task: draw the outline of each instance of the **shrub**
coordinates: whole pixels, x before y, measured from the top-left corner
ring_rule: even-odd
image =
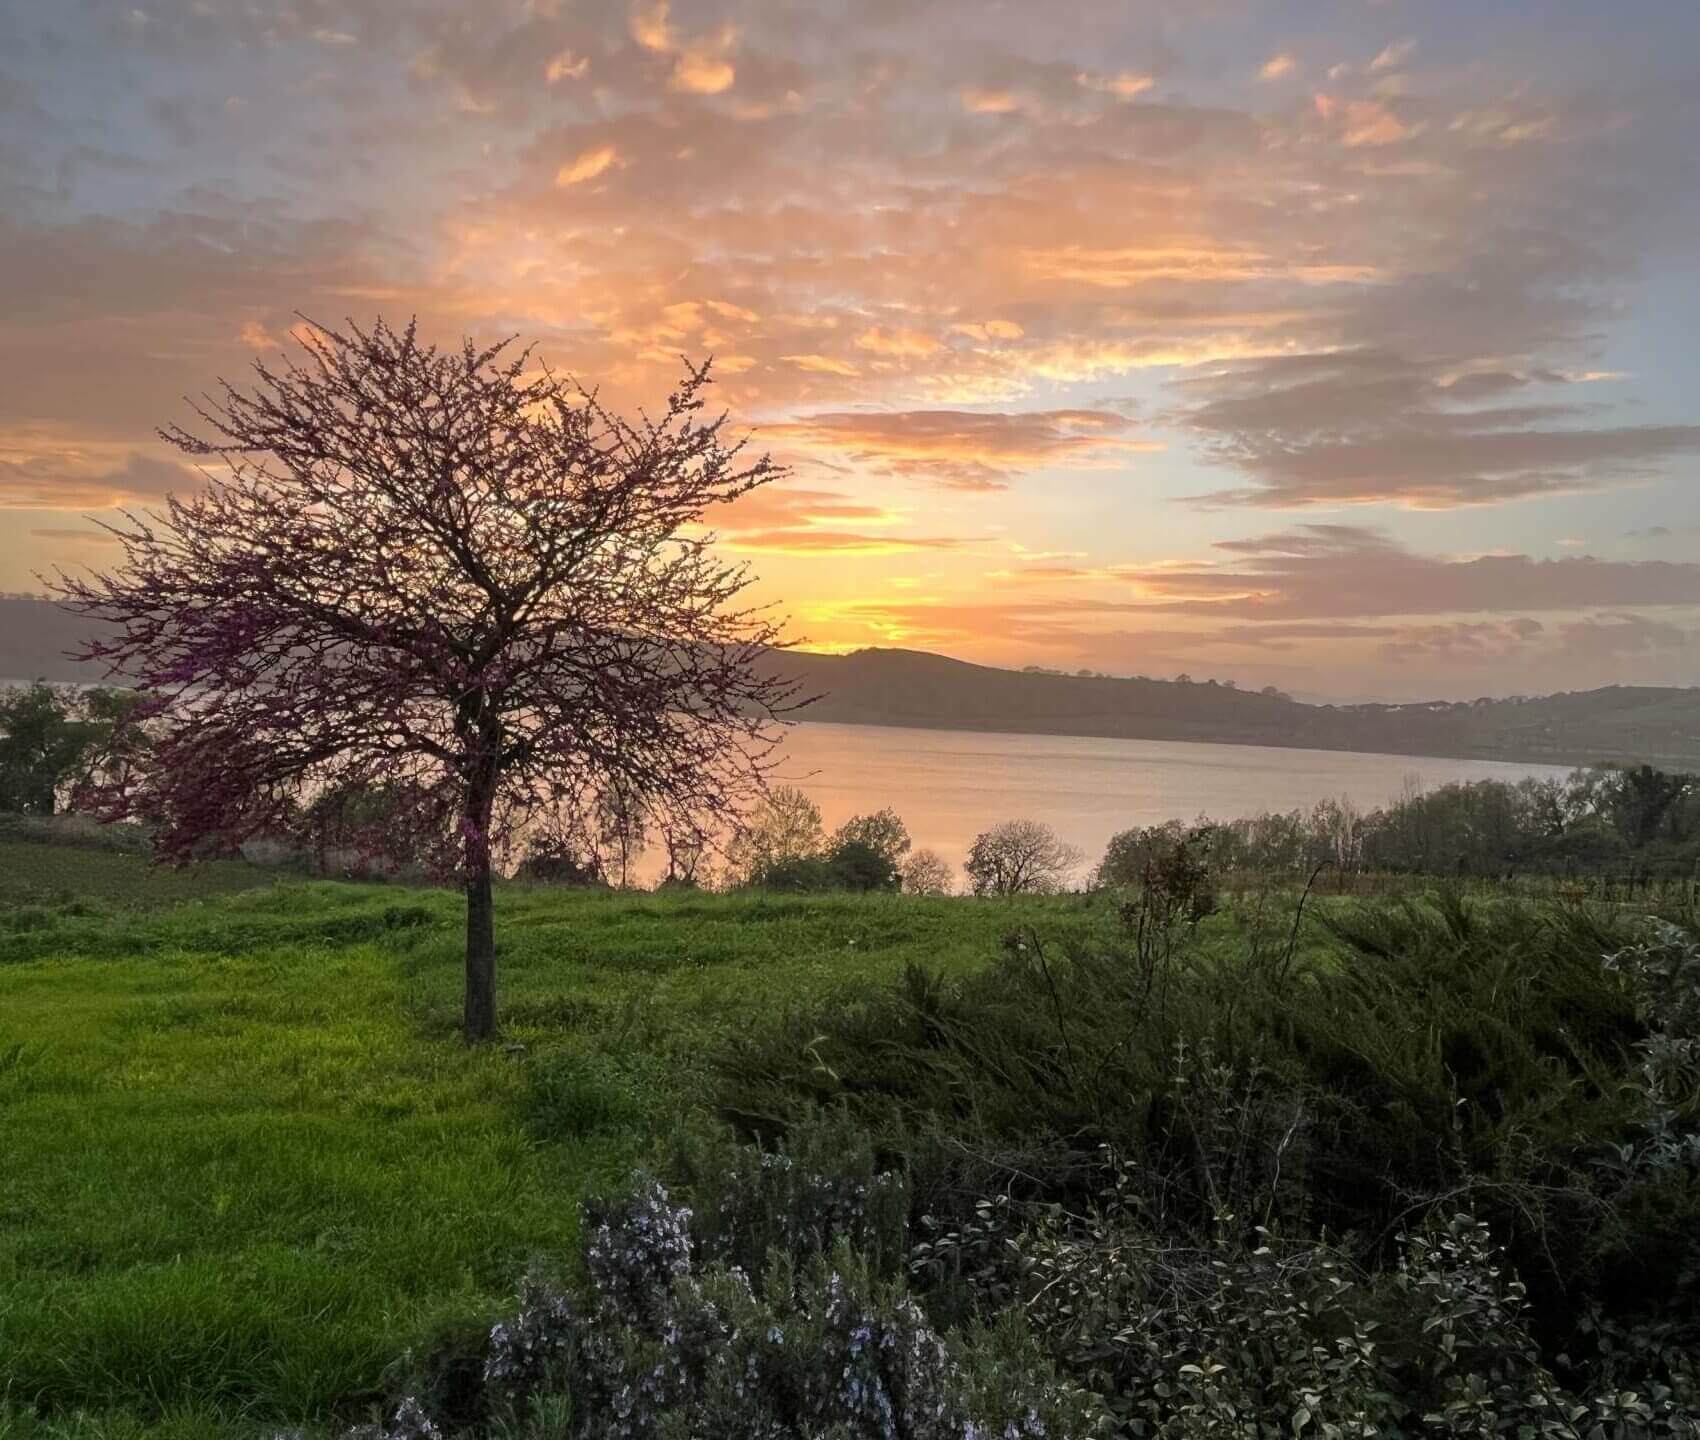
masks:
[[[691,1216],[658,1182],[641,1178],[629,1194],[586,1215],[584,1260],[591,1287],[582,1295],[542,1281],[528,1280],[519,1312],[490,1330],[481,1370],[482,1402],[473,1433],[567,1437],[571,1440],[738,1440],[742,1437],[832,1436],[837,1440],[972,1440],[979,1436],[1026,1440],[1087,1436],[1097,1416],[1089,1399],[1056,1381],[1029,1338],[1011,1325],[947,1341],[897,1280],[880,1280],[846,1241],[804,1262],[775,1250],[758,1284],[740,1267],[701,1258],[690,1240]],[[433,1440],[441,1432],[415,1394],[405,1397],[378,1433],[386,1440]]]
[[[834,888],[855,892],[896,892],[900,886],[900,874],[894,857],[865,840],[846,839],[838,842],[828,856],[826,864]]]
[[[755,887],[782,893],[817,893],[833,891],[868,892],[898,890],[900,881],[896,866],[888,857],[868,843],[860,840],[844,840],[824,855],[794,856],[774,861],[754,871],[750,883]]]
[[[516,872],[516,878],[534,882],[577,888],[607,889],[608,885],[598,860],[570,841],[557,837],[541,837],[531,842]]]
[[[1162,946],[1143,946],[1136,924],[1117,941],[1048,952],[1037,934],[1021,933],[986,971],[952,980],[914,970],[882,993],[834,999],[728,1039],[718,1064],[727,1116],[750,1132],[774,1138],[817,1107],[843,1106],[874,1133],[879,1150],[907,1157],[913,1219],[961,1226],[985,1199],[1057,1202],[1079,1213],[1107,1184],[1102,1147],[1126,1157],[1148,1218],[1164,1230],[1198,1234],[1230,1212],[1242,1240],[1260,1224],[1293,1236],[1351,1236],[1365,1264],[1387,1263],[1396,1236],[1442,1198],[1454,1209],[1468,1202],[1491,1226],[1533,1294],[1545,1341],[1559,1341],[1591,1288],[1626,1269],[1633,1247],[1618,1215],[1625,1204],[1651,1207],[1647,1223],[1683,1272],[1684,1216],[1700,1215],[1700,1179],[1655,1192],[1625,1190],[1600,1165],[1647,1135],[1638,1046],[1648,1033],[1625,979],[1601,962],[1627,939],[1631,921],[1577,908],[1464,902],[1442,895],[1428,901],[1326,911],[1327,954],[1264,948],[1183,917]]]
[[[836,888],[831,867],[823,856],[792,856],[774,861],[753,872],[749,883],[754,887],[782,893],[820,893]]]
[[[869,1133],[840,1111],[805,1117],[792,1127],[782,1146],[771,1150],[729,1143],[723,1134],[687,1136],[675,1142],[669,1170],[692,1196],[692,1232],[700,1249],[752,1274],[759,1274],[774,1250],[802,1260],[830,1252],[841,1242],[849,1244],[875,1275],[887,1279],[901,1272],[909,1250],[907,1176],[881,1166]]]

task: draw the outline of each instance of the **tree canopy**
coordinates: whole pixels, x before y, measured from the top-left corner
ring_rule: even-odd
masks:
[[[148,691],[147,713],[164,722],[154,764],[103,795],[106,814],[150,813],[164,855],[181,860],[210,836],[229,842],[289,826],[304,800],[324,791],[382,786],[468,888],[467,1036],[482,1039],[496,1027],[491,872],[516,840],[592,818],[608,801],[701,834],[729,826],[763,792],[775,718],[795,702],[794,688],[757,662],[782,639],[774,616],[741,603],[748,572],[715,556],[703,514],[779,477],[781,468],[726,436],[724,416],[704,416],[709,366],[689,366],[659,415],[626,419],[510,342],[441,349],[380,321],[368,329],[304,327],[301,358],[255,363],[251,389],[226,383],[195,407],[200,431],[171,426],[161,436],[207,466],[204,490],[110,526],[125,559],[111,574],[58,577],[61,598],[108,626],[84,653]]]

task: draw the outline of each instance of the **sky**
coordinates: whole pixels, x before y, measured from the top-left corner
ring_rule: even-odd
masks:
[[[188,417],[185,399],[290,346],[293,326],[415,316],[433,339],[517,337],[624,408],[663,401],[685,358],[714,357],[715,399],[789,474],[711,518],[721,543],[811,649],[909,646],[988,663],[1221,679],[1335,699],[1463,698],[1623,684],[1700,684],[1700,7],[1686,0],[686,0],[0,0],[0,591],[39,591],[39,573],[116,559],[94,520],[204,483],[153,431]]]

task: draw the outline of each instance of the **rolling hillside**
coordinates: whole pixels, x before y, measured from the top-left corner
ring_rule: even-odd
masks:
[[[1615,687],[1516,700],[1390,705],[1318,705],[1215,685],[1154,680],[1095,678],[996,669],[919,651],[871,648],[842,657],[787,651],[768,662],[801,682],[804,693],[821,697],[803,714],[812,721],[961,730],[1177,740],[1574,764],[1645,761],[1667,767],[1700,768],[1700,688]],[[0,596],[0,677],[95,682],[100,672],[62,658],[85,635],[87,623],[33,597]]]

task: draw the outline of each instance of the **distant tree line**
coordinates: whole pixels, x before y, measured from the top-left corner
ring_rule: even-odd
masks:
[[[137,719],[142,698],[133,691],[113,688],[80,688],[39,683],[0,691],[0,813],[51,816],[75,808],[99,785],[117,782],[146,762],[147,738]]]
[[[1207,850],[1213,871],[1302,876],[1329,865],[1343,871],[1485,877],[1617,873],[1658,878],[1688,876],[1700,863],[1700,776],[1643,766],[1580,768],[1564,779],[1483,780],[1451,783],[1426,791],[1412,787],[1398,800],[1362,813],[1343,800],[1324,799],[1308,810],[1266,813],[1230,821],[1201,820],[1131,828],[1113,836],[1094,878],[1102,886],[1140,884],[1150,865],[1175,852],[1184,843]]]
[[[1562,779],[1477,780],[1408,791],[1385,806],[1361,812],[1342,799],[1324,798],[1311,807],[1223,821],[1201,818],[1126,829],[1113,837],[1095,871],[1081,876],[1082,855],[1040,821],[1009,819],[974,836],[963,870],[964,888],[977,895],[1056,893],[1080,881],[1099,887],[1137,885],[1185,844],[1218,875],[1239,872],[1302,878],[1317,870],[1456,876],[1630,874],[1652,878],[1688,877],[1700,867],[1700,776],[1642,766],[1588,766]],[[692,820],[656,812],[616,783],[579,800],[568,822],[539,833],[525,851],[517,872],[524,879],[569,885],[630,888],[645,855],[661,855],[660,887],[754,887],[783,892],[846,891],[947,895],[957,888],[954,870],[933,850],[914,847],[904,821],[890,808],[855,816],[829,833],[816,804],[796,786],[777,786],[735,832],[717,837]],[[85,797],[148,765],[157,737],[137,692],[39,683],[0,692],[0,813],[48,816],[78,808]],[[403,785],[357,784],[326,788],[299,804],[287,828],[295,857],[319,873],[397,873],[428,869],[433,848],[453,840]]]

